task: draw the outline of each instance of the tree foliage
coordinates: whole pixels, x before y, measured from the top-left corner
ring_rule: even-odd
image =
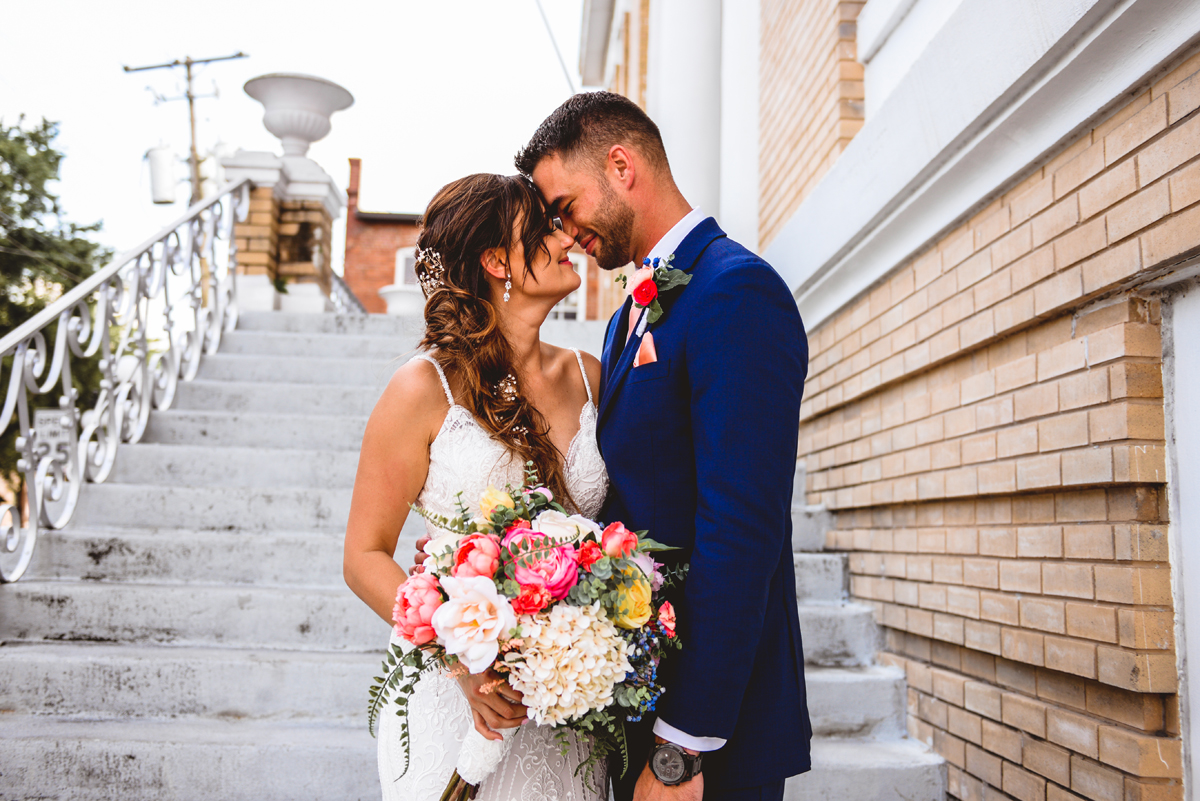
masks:
[[[57,196],[52,191],[51,184],[58,179],[64,155],[54,147],[59,125],[43,119],[38,125],[26,125],[23,117],[11,127],[0,121],[0,336],[9,333],[94,272],[109,259],[112,253],[89,237],[102,229],[100,223],[80,225],[66,221]],[[100,375],[95,360],[71,359],[72,377],[80,396],[80,408],[88,408],[98,388]],[[0,438],[0,478],[15,479],[17,427],[14,422]],[[33,407],[56,406],[60,392],[54,391],[31,399]],[[4,386],[0,386],[0,404],[6,392],[11,357],[4,358]],[[54,329],[52,325],[47,338],[51,342]]]

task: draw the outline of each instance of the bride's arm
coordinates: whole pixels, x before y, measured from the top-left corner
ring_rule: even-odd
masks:
[[[397,589],[408,577],[393,558],[400,532],[415,500],[424,484],[429,464],[429,446],[446,414],[447,402],[434,368],[426,361],[417,358],[396,371],[370,416],[363,439],[344,545],[343,577],[351,590],[390,625]]]

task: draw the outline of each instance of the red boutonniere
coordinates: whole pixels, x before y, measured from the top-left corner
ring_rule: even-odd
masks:
[[[659,297],[662,293],[683,287],[690,282],[692,276],[681,270],[670,267],[675,254],[670,254],[660,259],[643,259],[643,265],[630,277],[622,275],[616,278],[631,292],[635,308],[648,310],[643,318],[644,322],[639,328],[656,323],[663,316],[663,310],[659,302]]]

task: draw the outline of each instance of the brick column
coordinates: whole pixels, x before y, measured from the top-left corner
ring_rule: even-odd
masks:
[[[279,207],[272,187],[253,187],[250,194],[250,208],[246,223],[236,223],[234,233],[237,246],[237,267],[239,275],[268,275],[273,281],[278,267]]]

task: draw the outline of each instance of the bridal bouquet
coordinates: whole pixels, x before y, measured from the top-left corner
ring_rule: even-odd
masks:
[[[429,542],[426,572],[412,574],[399,589],[394,610],[395,633],[416,648],[392,646],[370,691],[369,722],[372,732],[381,708],[397,693],[403,745],[408,759],[407,701],[422,674],[432,670],[477,674],[493,669],[521,694],[535,724],[554,726],[566,756],[569,729],[594,738],[590,756],[576,770],[586,770],[618,750],[628,764],[623,725],[653,710],[663,689],[657,682],[657,665],[668,647],[679,647],[671,603],[659,602],[658,591],[682,578],[687,568],[666,569],[650,555],[668,548],[615,522],[605,527],[581,515],[568,515],[530,468],[520,489],[489,487],[479,502],[480,515],[472,516],[459,499],[459,516],[450,519],[417,510],[444,533]],[[444,801],[473,798],[479,783],[494,771],[506,755],[515,729],[503,729],[504,741],[487,740],[472,728],[464,741]]]

